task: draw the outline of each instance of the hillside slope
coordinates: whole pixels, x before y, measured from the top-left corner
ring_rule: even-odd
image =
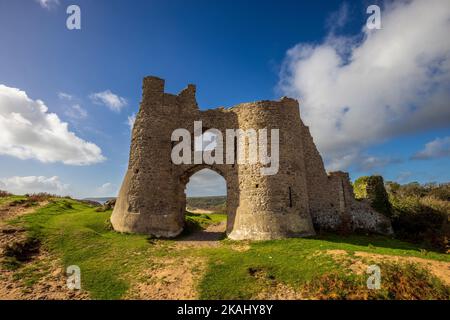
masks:
[[[448,255],[424,250],[416,245],[380,236],[341,236],[327,234],[312,238],[292,239],[256,242],[227,240],[223,237],[192,237],[197,232],[219,232],[217,228],[227,217],[222,215],[190,215],[191,222],[197,227],[175,240],[154,239],[141,235],[120,234],[111,230],[109,223],[110,212],[96,212],[94,207],[74,200],[57,198],[29,206],[30,210],[19,214],[10,213],[13,199],[3,199],[0,205],[1,216],[6,216],[0,228],[1,270],[0,299],[44,299],[48,298],[67,299],[213,299],[450,299],[450,259]],[[71,291],[66,288],[64,269],[73,264],[81,269],[81,291]],[[380,267],[382,277],[381,290],[367,290],[367,267],[375,263]]]

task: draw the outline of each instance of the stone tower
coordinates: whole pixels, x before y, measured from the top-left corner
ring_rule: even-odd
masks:
[[[190,176],[202,169],[209,168],[223,176],[227,184],[227,236],[233,240],[246,239],[261,240],[314,235],[314,227],[324,229],[336,229],[345,221],[354,229],[363,229],[376,232],[389,233],[391,229],[388,219],[371,209],[366,203],[355,201],[348,176],[344,173],[326,174],[321,157],[314,144],[308,129],[301,121],[298,102],[289,98],[283,98],[279,101],[262,101],[240,104],[228,109],[221,108],[200,111],[195,98],[196,86],[190,85],[177,95],[164,93],[164,80],[154,77],[145,77],[143,84],[143,96],[133,129],[129,165],[111,219],[114,229],[118,231],[149,234],[159,237],[175,237],[183,231],[186,202],[185,188]],[[171,154],[174,143],[170,140],[174,129],[185,128],[194,136],[194,121],[202,121],[203,131],[214,128],[225,134],[226,129],[268,129],[279,129],[279,169],[276,175],[261,175],[261,164],[173,164]]]

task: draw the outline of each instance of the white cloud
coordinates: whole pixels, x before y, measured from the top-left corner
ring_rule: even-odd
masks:
[[[73,95],[67,93],[61,92],[58,93],[58,98],[63,101],[69,101],[73,104],[68,106],[66,105],[64,106],[66,110],[65,110],[64,114],[68,117],[74,120],[78,120],[86,118],[88,115],[87,111],[83,108],[81,106],[79,103],[76,103],[78,99]]]
[[[401,159],[389,157],[387,157],[365,156],[367,157],[363,157],[357,165],[358,169],[364,171],[368,171],[372,170],[376,168],[382,168],[390,164],[402,163]]]
[[[41,6],[42,7],[46,9],[51,9],[59,5],[59,0],[36,0]]]
[[[130,128],[130,130],[132,130],[136,119],[136,115],[134,112],[132,115],[127,117],[127,122],[126,122]]]
[[[330,15],[326,22],[326,25],[332,34],[333,34],[347,23],[350,17],[350,10],[349,6],[347,2],[343,2],[340,6],[339,9],[331,14]]]
[[[58,94],[58,98],[62,100],[67,100],[71,101],[73,98],[73,96],[69,94],[63,92],[59,92]]]
[[[118,192],[118,188],[116,185],[109,182],[108,182],[106,183],[105,183],[101,186],[95,189],[95,197],[113,197],[117,196]]]
[[[73,132],[69,131],[68,124],[61,121],[58,115],[49,112],[43,101],[30,99],[25,92],[18,89],[0,85],[0,155],[8,155],[23,159],[36,159],[42,162],[48,163],[59,162],[70,165],[88,165],[104,161],[105,159],[99,147],[76,136]]]
[[[389,165],[403,162],[403,159],[388,156],[386,157],[380,157],[363,154],[359,152],[351,152],[341,157],[336,157],[330,160],[327,165],[327,169],[331,171],[341,170],[343,168],[347,168],[351,166],[351,165],[355,165],[355,168],[359,171],[371,172],[374,173],[373,169],[381,169]]]
[[[65,112],[65,115],[73,119],[82,119],[86,118],[88,114],[87,111],[78,104],[75,104],[68,107],[67,108]]]
[[[426,130],[432,128],[448,126],[450,122],[450,43],[447,38],[450,27],[450,2],[444,0],[424,1],[397,1],[389,4],[382,12],[382,30],[372,30],[362,29],[361,37],[340,37],[330,34],[323,43],[315,45],[311,44],[300,44],[289,50],[280,75],[279,87],[285,94],[298,98],[301,103],[300,107],[303,120],[309,125],[316,144],[325,157],[327,168],[344,169],[360,158],[365,148],[402,134]]]
[[[189,181],[186,187],[186,194],[189,196],[215,196],[226,195],[226,183],[224,178],[220,175],[214,171],[209,169],[203,169],[191,176]]]
[[[6,190],[14,194],[20,194],[33,193],[46,192],[54,194],[65,195],[68,190],[69,186],[68,184],[63,184],[60,180],[58,176],[49,177],[41,176],[26,176],[22,177],[18,176],[6,178],[0,178],[0,189]]]
[[[126,106],[128,101],[124,98],[117,95],[108,90],[102,92],[94,93],[89,96],[93,103],[100,105],[104,105],[106,106],[113,111],[118,112],[120,112],[122,108]]]
[[[413,155],[412,159],[421,160],[425,160],[438,158],[449,157],[450,155],[450,136],[442,138],[437,138],[430,142],[426,143],[424,149],[414,155]]]

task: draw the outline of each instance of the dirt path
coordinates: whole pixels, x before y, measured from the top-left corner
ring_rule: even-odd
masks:
[[[177,248],[188,247],[215,247],[220,246],[220,240],[225,237],[226,226],[226,222],[224,221],[219,223],[210,225],[206,229],[194,232],[186,236],[179,238],[176,242]]]
[[[171,257],[157,258],[153,257],[151,260],[151,267],[142,271],[126,295],[125,299],[166,300],[186,300],[199,299],[198,294],[197,285],[200,278],[205,269],[206,265],[205,261],[199,258],[189,257]]]

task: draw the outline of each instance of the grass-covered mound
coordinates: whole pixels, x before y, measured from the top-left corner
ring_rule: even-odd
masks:
[[[416,257],[433,261],[450,262],[448,255],[422,250],[419,246],[381,236],[350,236],[324,235],[313,238],[302,238],[273,241],[245,242],[222,240],[215,246],[184,246],[182,240],[166,240],[150,239],[143,235],[120,234],[111,230],[109,219],[111,212],[96,212],[94,207],[69,199],[55,199],[46,206],[13,221],[13,225],[25,227],[30,239],[35,239],[65,268],[70,265],[78,265],[81,270],[82,287],[93,299],[118,299],[130,296],[130,291],[135,290],[137,282],[144,281],[155,272],[161,273],[169,262],[198,260],[205,262],[202,268],[188,264],[182,272],[199,274],[192,286],[199,298],[208,299],[275,298],[388,298],[449,298],[448,289],[438,280],[422,269],[408,276],[408,292],[417,291],[417,296],[398,295],[396,283],[404,265],[395,265],[384,273],[383,291],[369,292],[365,285],[366,273],[353,273],[349,267],[357,252],[408,257]],[[18,281],[38,281],[42,275],[30,262],[17,267]],[[220,221],[224,216],[214,215],[188,215],[187,219],[203,227],[211,221]],[[343,251],[346,255],[344,260],[335,259],[328,251]],[[416,289],[419,285],[428,288],[423,295]],[[156,287],[159,283],[152,282],[150,287]],[[154,270],[144,275],[143,270]],[[170,281],[163,277],[162,282]]]

